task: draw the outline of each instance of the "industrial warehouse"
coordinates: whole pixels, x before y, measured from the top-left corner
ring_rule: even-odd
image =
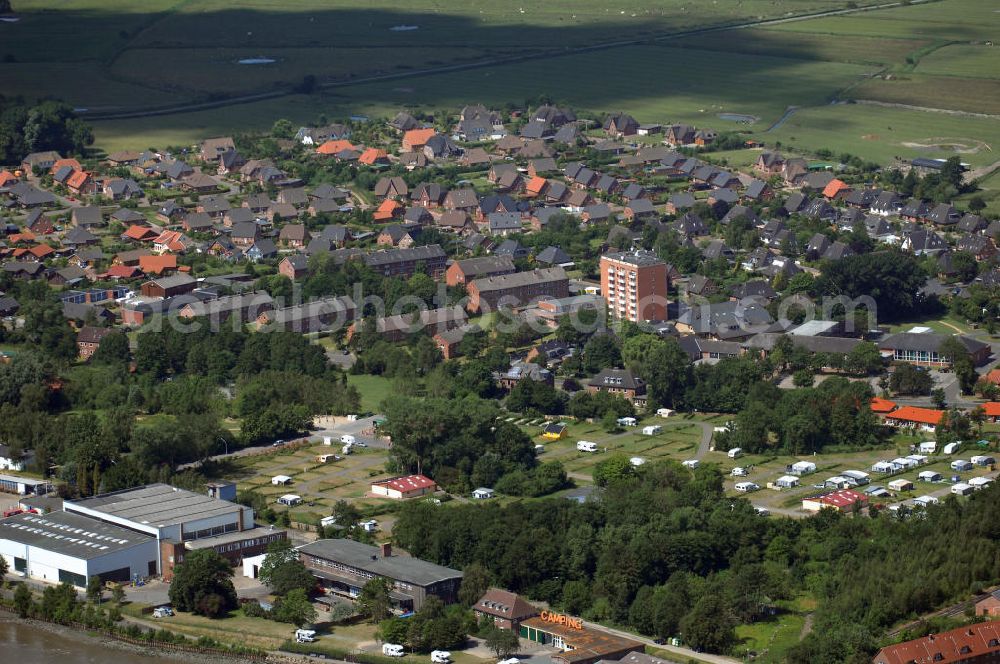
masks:
[[[154,484],[63,503],[63,510],[45,514],[25,513],[0,521],[0,554],[6,558],[10,568],[30,578],[52,582],[68,582],[84,588],[90,576],[98,576],[104,581],[127,581],[159,575],[170,581],[175,564],[183,561],[185,551],[212,548],[234,564],[241,564],[243,557],[264,553],[269,543],[286,537],[285,531],[255,527],[253,510],[223,498],[235,497],[235,485],[211,485],[207,496],[162,484]]]

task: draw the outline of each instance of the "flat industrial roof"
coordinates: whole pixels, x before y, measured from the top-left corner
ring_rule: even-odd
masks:
[[[0,538],[40,548],[80,559],[90,559],[128,549],[152,541],[152,537],[82,515],[63,512],[56,512],[45,515],[23,513],[0,521]]]
[[[379,548],[347,539],[322,539],[303,546],[298,550],[307,555],[337,562],[390,579],[413,583],[422,586],[426,586],[449,579],[461,578],[462,572],[416,558],[394,554],[388,557],[383,557]]]
[[[92,498],[75,501],[66,501],[65,506],[68,511],[73,511],[77,506],[141,524],[160,527],[180,524],[197,520],[229,514],[239,511],[242,507],[233,503],[163,484],[153,484],[147,486],[99,495]]]

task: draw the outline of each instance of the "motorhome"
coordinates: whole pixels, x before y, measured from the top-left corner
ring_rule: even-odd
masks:
[[[435,664],[446,664],[451,661],[450,651],[445,651],[435,650],[431,652],[431,661]]]
[[[402,645],[388,643],[382,644],[382,651],[383,655],[391,657],[404,657],[404,650]]]
[[[315,630],[297,629],[295,635],[295,639],[297,643],[311,643],[316,641],[316,634]]]
[[[597,447],[596,443],[588,441],[577,441],[576,447],[578,451],[587,452],[597,452]]]

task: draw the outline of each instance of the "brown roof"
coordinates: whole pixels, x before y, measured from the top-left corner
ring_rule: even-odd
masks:
[[[873,660],[875,664],[946,664],[973,660],[984,655],[1000,653],[1000,622],[988,622],[959,628],[882,648]]]
[[[521,624],[547,633],[560,636],[571,649],[558,654],[559,660],[571,663],[578,661],[591,661],[595,658],[599,659],[605,655],[615,655],[629,649],[642,650],[644,646],[641,642],[617,636],[607,632],[601,631],[588,627],[577,629],[551,622],[544,621],[540,618],[529,618]]]
[[[474,607],[475,611],[498,617],[517,621],[538,615],[538,610],[515,593],[491,587],[477,602]]]
[[[99,344],[103,338],[114,331],[108,328],[102,328],[89,326],[85,326],[80,329],[77,335],[77,343],[94,343]]]

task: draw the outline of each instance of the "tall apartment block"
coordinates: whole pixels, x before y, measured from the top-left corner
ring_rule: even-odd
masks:
[[[600,258],[601,290],[608,307],[611,317],[635,322],[667,320],[667,298],[669,286],[666,263],[652,252],[643,250],[606,254]]]

